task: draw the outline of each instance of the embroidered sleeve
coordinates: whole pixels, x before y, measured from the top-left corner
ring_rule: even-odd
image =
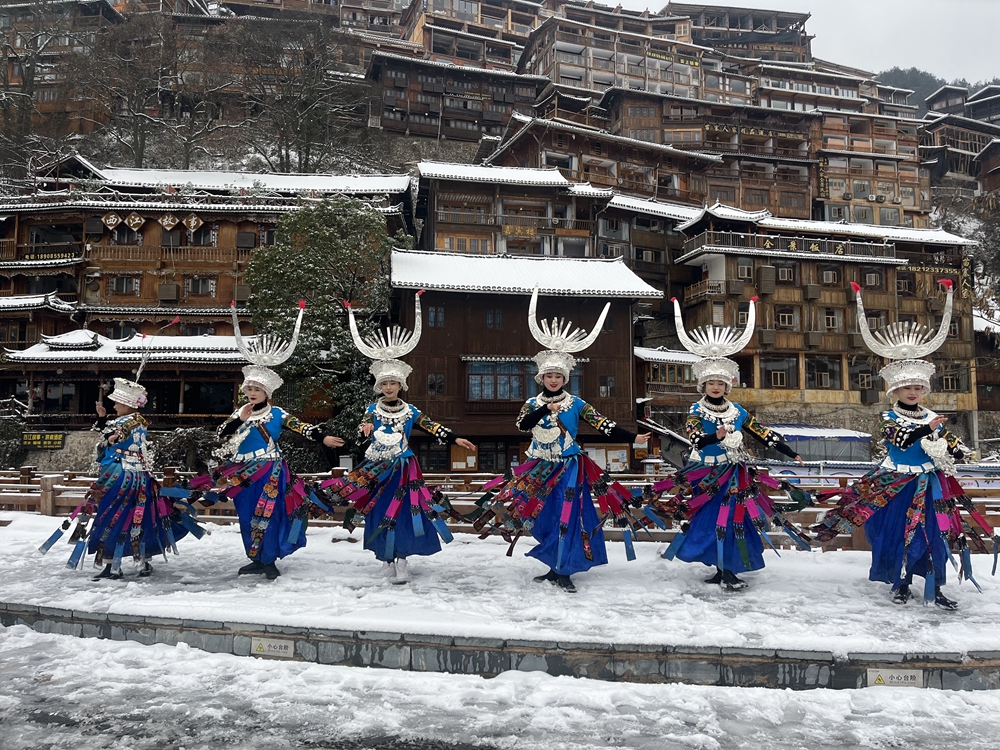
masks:
[[[237,411],[222,423],[217,430],[217,440],[222,441],[237,430],[242,423],[242,422],[239,418],[239,412]]]
[[[544,418],[545,414],[548,410],[546,405],[536,409],[534,404],[534,400],[529,400],[523,405],[516,422],[517,429],[522,432],[530,432],[533,427]]]
[[[689,413],[685,422],[685,431],[689,439],[699,447],[705,447],[708,443],[699,446],[700,441],[707,436],[703,429],[703,423],[699,414],[693,411]]]
[[[432,420],[423,413],[419,413],[416,421],[415,426],[435,437],[441,445],[455,442],[455,437],[452,431],[448,428]]]
[[[135,429],[142,427],[148,424],[142,416],[136,413],[116,425],[112,425],[111,429],[105,428],[103,435],[104,441],[110,445],[110,437],[115,436],[115,444],[119,444],[126,440]]]
[[[889,411],[881,413],[880,429],[886,441],[891,444],[905,450],[911,446],[920,439],[931,434],[930,428],[926,425],[917,426],[910,424],[905,424],[893,418]]]
[[[775,430],[764,426],[759,423],[754,416],[749,415],[743,424],[742,429],[769,448],[773,448],[779,452],[792,458],[797,456],[796,452],[788,446],[783,436]]]
[[[282,428],[298,433],[315,442],[321,442],[326,435],[320,426],[303,422],[296,417],[287,413],[283,413]]]
[[[617,442],[634,442],[636,434],[623,428],[617,426],[616,422],[602,415],[590,404],[585,404],[581,413],[581,418],[597,430],[611,439]]]
[[[957,458],[962,459],[971,452],[970,448],[964,444],[958,436],[946,429],[942,429],[939,434],[940,438],[946,441],[950,453]]]

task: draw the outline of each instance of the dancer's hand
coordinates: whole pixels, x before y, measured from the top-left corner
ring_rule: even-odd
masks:
[[[374,424],[370,422],[361,425],[361,432],[364,437],[370,437],[374,429]]]
[[[949,419],[945,416],[940,415],[932,419],[928,426],[933,430],[935,430],[939,427],[943,426]]]
[[[647,445],[649,440],[652,434],[648,432],[636,436],[634,443],[638,445]]]
[[[332,448],[336,448],[341,447],[346,443],[342,438],[334,436],[325,436],[322,442],[324,446]]]
[[[247,402],[241,409],[239,413],[239,418],[244,422],[248,420],[252,414],[253,405]]]
[[[560,403],[550,402],[546,405],[550,412],[554,413],[558,413],[560,410]]]
[[[719,427],[716,432],[716,437],[720,440],[724,439],[728,433],[727,429],[723,427]]]
[[[107,408],[103,405],[101,401],[97,401],[95,404],[95,409],[98,416],[104,418],[107,414]]]
[[[804,466],[804,460],[799,455],[795,455],[794,459],[800,466]]]
[[[462,438],[457,438],[455,443],[460,446],[474,452],[476,451],[476,447],[473,443],[466,439]]]

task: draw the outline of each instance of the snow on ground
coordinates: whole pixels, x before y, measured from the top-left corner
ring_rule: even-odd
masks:
[[[437,556],[411,559],[412,583],[395,587],[379,576],[379,564],[358,540],[361,533],[317,526],[308,531],[308,546],[278,563],[283,575],[272,584],[258,576],[236,576],[236,571],[246,560],[236,525],[217,526],[201,541],[188,537],[178,544],[180,555],[154,561],[155,576],[139,580],[129,560],[124,581],[91,581],[92,567],[76,572],[65,567],[71,548],[61,541],[44,557],[36,549],[58,525],[57,519],[25,513],[2,512],[0,518],[12,521],[0,530],[5,575],[0,576],[0,601],[109,613],[345,629],[559,641],[734,646],[847,652],[922,652],[1000,650],[1000,578],[990,577],[991,557],[977,555],[973,565],[985,593],[981,595],[951,573],[946,591],[961,604],[959,612],[947,612],[912,601],[904,606],[891,604],[888,586],[867,581],[868,552],[766,552],[766,569],[745,576],[751,588],[735,593],[702,583],[710,568],[661,559],[662,543],[636,543],[637,560],[627,563],[622,544],[608,544],[611,563],[573,577],[580,592],[572,595],[530,580],[546,568],[525,554],[532,540],[521,540],[511,559],[502,540],[460,535]]]
[[[173,647],[39,634],[22,625],[0,630],[0,746],[6,750],[274,750],[302,747],[369,750],[593,750],[628,748],[647,750],[836,750],[906,748],[926,750],[994,750],[1000,733],[1000,696],[995,692],[955,692],[900,688],[798,692],[766,689],[608,683],[511,671],[492,678],[339,667],[208,654],[182,644]]]

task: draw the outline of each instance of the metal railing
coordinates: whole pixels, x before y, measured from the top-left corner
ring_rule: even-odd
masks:
[[[895,243],[871,243],[803,237],[727,232],[706,231],[684,242],[684,254],[689,253],[704,247],[719,247],[773,250],[806,253],[819,253],[835,255],[892,258],[896,257]]]

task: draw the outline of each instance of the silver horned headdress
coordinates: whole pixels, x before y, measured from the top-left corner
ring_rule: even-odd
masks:
[[[746,325],[742,332],[728,326],[723,327],[709,326],[699,327],[689,332],[685,330],[679,302],[673,297],[676,330],[678,337],[685,349],[704,358],[692,366],[692,370],[697,379],[698,389],[703,392],[705,383],[711,380],[719,380],[726,383],[726,395],[730,391],[734,382],[738,380],[739,370],[737,363],[727,357],[737,353],[746,347],[752,337],[755,326],[755,305],[757,297],[750,299]]]
[[[529,330],[533,336],[546,350],[538,353],[534,358],[538,371],[535,377],[536,382],[541,383],[543,375],[550,372],[560,372],[568,383],[572,369],[576,366],[576,360],[571,354],[584,350],[593,344],[601,330],[610,308],[610,302],[606,303],[595,325],[590,333],[579,327],[574,328],[571,321],[553,317],[551,321],[537,320],[537,304],[540,286],[536,284],[534,288],[529,306],[528,317]]]
[[[953,306],[953,283],[946,279],[939,282],[948,288],[940,326],[936,332],[923,325],[910,322],[897,322],[886,326],[884,330],[872,332],[869,328],[863,304],[860,285],[852,282],[851,287],[855,291],[858,311],[858,326],[866,346],[877,355],[894,360],[880,370],[879,375],[886,383],[887,396],[899,388],[910,385],[921,385],[928,394],[931,389],[930,379],[935,370],[933,363],[919,358],[926,356],[939,349],[947,337]]]
[[[348,310],[349,326],[355,346],[364,355],[374,361],[369,369],[375,380],[374,389],[377,394],[383,381],[398,381],[404,390],[408,389],[407,378],[412,371],[412,367],[398,358],[410,353],[418,345],[422,331],[422,314],[420,297],[424,290],[415,293],[415,323],[412,333],[398,325],[379,331],[367,338],[361,337],[350,302],[343,302]]]
[[[305,300],[300,300],[298,314],[290,341],[273,334],[258,334],[249,342],[242,336],[234,302],[231,308],[235,340],[238,350],[252,364],[243,368],[245,380],[244,385],[251,384],[263,388],[269,397],[283,384],[282,378],[270,368],[283,363],[290,358],[298,343],[305,306]]]

